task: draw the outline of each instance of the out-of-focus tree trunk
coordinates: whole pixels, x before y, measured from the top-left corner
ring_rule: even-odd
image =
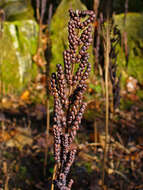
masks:
[[[113,12],[113,0],[107,0],[106,3],[106,17],[108,18],[112,16]]]
[[[101,5],[101,10],[103,10],[103,12],[104,18],[111,17],[112,17],[113,11],[113,4],[114,0],[104,0],[102,4]]]
[[[93,9],[94,10],[97,15],[98,13],[98,9],[100,1],[101,0],[94,0]]]

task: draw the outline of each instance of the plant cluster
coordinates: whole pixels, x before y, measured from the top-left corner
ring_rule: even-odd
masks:
[[[91,24],[95,21],[95,15],[93,11],[86,10],[82,11],[78,10],[74,11],[71,8],[69,11],[70,19],[68,25],[68,30],[69,34],[68,37],[69,45],[69,49],[64,51],[63,55],[64,61],[64,69],[61,64],[57,64],[57,73],[53,73],[51,77],[51,91],[54,98],[54,122],[53,126],[54,142],[54,156],[56,163],[57,168],[56,172],[56,176],[54,182],[56,189],[65,190],[70,190],[73,182],[72,178],[68,183],[67,181],[67,177],[69,173],[71,166],[74,161],[76,152],[76,147],[73,143],[78,130],[80,126],[81,120],[86,107],[86,103],[83,100],[84,93],[87,88],[86,80],[87,80],[91,69],[91,65],[88,61],[89,55],[87,51],[89,47],[92,42],[92,28]]]

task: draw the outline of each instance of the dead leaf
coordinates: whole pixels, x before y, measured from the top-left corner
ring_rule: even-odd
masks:
[[[21,100],[25,101],[29,99],[30,93],[28,90],[25,90],[21,96],[21,98],[20,96]]]
[[[98,22],[97,19],[94,23],[95,28],[99,27],[98,26]]]

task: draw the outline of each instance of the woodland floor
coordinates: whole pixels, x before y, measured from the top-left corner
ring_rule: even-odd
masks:
[[[105,187],[101,186],[103,159],[103,151],[105,144],[105,135],[104,131],[105,121],[105,107],[101,101],[99,106],[96,100],[88,106],[89,113],[85,115],[75,143],[78,148],[76,159],[71,171],[71,176],[74,180],[73,190],[98,190],[102,189],[115,190],[143,190],[143,101],[135,98],[127,97],[123,98],[126,103],[125,107],[117,111],[115,115],[110,120],[109,124],[110,132],[110,141],[108,151],[106,172],[105,175]],[[46,172],[44,176],[44,159],[46,143],[45,139],[46,137],[45,133],[46,125],[46,109],[44,105],[40,104],[35,105],[30,103],[24,104],[15,101],[9,102],[9,106],[4,106],[1,103],[0,116],[1,127],[0,130],[0,190],[4,189],[7,190],[41,190],[50,189],[51,180],[53,171],[54,162],[52,144],[53,146],[53,141],[52,132],[50,128],[50,134],[48,142],[48,154]],[[87,115],[90,114],[91,118]]]

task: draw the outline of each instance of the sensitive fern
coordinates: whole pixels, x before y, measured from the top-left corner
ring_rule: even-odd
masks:
[[[95,15],[93,11],[84,11],[76,10],[77,11],[69,10],[70,19],[68,25],[68,30],[69,34],[68,37],[69,45],[69,49],[64,51],[63,55],[64,61],[64,69],[61,64],[57,64],[57,73],[53,73],[51,77],[51,91],[54,98],[54,122],[53,126],[54,142],[54,157],[57,165],[56,176],[55,181],[54,179],[55,188],[61,190],[70,190],[73,183],[73,179],[66,181],[71,167],[74,161],[76,152],[76,148],[73,144],[75,137],[80,126],[81,120],[86,107],[86,103],[82,101],[85,92],[87,88],[86,81],[88,77],[91,70],[91,65],[88,61],[89,55],[87,51],[92,42],[92,28],[91,23],[94,23]],[[78,64],[78,66],[74,67]]]

